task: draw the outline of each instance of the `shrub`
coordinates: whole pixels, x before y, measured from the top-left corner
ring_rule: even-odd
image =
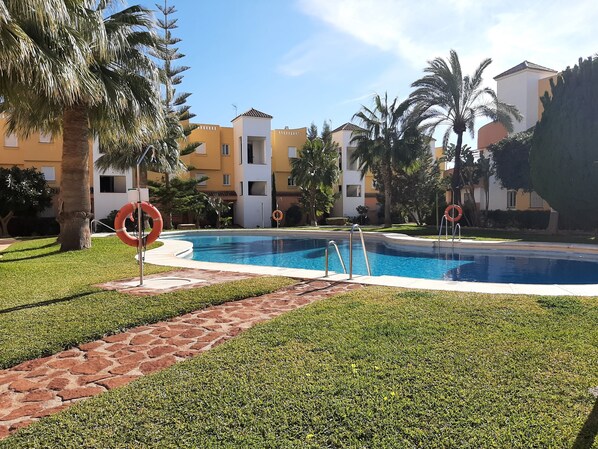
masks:
[[[548,225],[550,213],[549,211],[534,211],[530,210],[524,211],[511,210],[507,211],[501,210],[488,210],[487,222],[489,227],[498,228],[538,229],[546,229]]]
[[[292,227],[293,226],[297,226],[302,221],[303,215],[301,208],[297,205],[292,205],[285,213],[284,221],[284,225]]]
[[[15,237],[38,236],[45,236],[58,235],[60,231],[60,226],[54,217],[30,217],[16,216],[8,223],[8,231],[10,235]]]

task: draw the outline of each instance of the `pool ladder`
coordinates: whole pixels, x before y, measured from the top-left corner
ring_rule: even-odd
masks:
[[[371,276],[371,269],[366,249],[362,230],[358,224],[354,224],[351,228],[349,235],[349,279],[353,279],[353,234],[356,230],[359,231],[364,257],[368,274],[368,276]],[[325,277],[327,277],[329,272],[329,264],[328,260],[329,250],[330,245],[333,245],[335,248],[345,274],[347,273],[346,267],[343,260],[337,245],[334,240],[330,240],[327,245],[325,252]]]
[[[443,227],[444,225],[445,233],[445,240],[448,240],[448,223],[446,217],[447,216],[443,216],[441,222],[438,237],[438,242],[440,242]],[[458,231],[458,241],[461,242],[461,227],[459,223],[456,223],[453,228],[452,233],[452,241],[454,244],[455,237],[455,235]]]

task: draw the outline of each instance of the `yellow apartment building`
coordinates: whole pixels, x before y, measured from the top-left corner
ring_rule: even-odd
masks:
[[[202,144],[191,154],[183,157],[183,162],[191,169],[184,176],[207,179],[201,183],[200,189],[209,195],[218,195],[224,200],[233,203],[234,223],[244,227],[269,227],[272,213],[272,178],[274,177],[276,189],[275,205],[284,212],[291,206],[299,203],[299,191],[291,175],[291,161],[296,158],[307,138],[307,128],[283,129],[271,129],[271,116],[255,109],[250,110],[232,119],[232,126],[227,127],[214,124],[199,124],[188,139]],[[61,137],[35,133],[25,139],[20,139],[15,135],[6,132],[4,119],[0,117],[0,125],[3,130],[0,152],[0,167],[18,166],[22,168],[34,167],[43,173],[50,186],[58,194],[60,188],[62,143]],[[338,187],[339,195],[331,215],[338,216],[357,216],[356,206],[367,205],[370,210],[370,218],[375,222],[377,210],[376,199],[376,190],[370,173],[362,180],[357,163],[350,163],[352,149],[350,139],[355,125],[346,123],[332,132],[333,140],[340,145],[339,162],[342,172]],[[90,192],[95,219],[105,218],[111,211],[120,209],[128,201],[127,190],[134,188],[133,170],[122,172],[111,170],[101,172],[95,168],[94,162],[101,156],[97,142],[90,142]],[[45,212],[44,216],[55,216],[57,212],[55,206]],[[150,179],[159,179],[161,174],[150,173]]]

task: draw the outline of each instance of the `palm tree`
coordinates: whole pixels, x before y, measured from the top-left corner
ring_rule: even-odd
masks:
[[[134,147],[123,145],[107,150],[96,162],[96,167],[102,171],[111,168],[124,171],[135,167],[140,154],[150,145],[154,148],[151,158],[145,158],[140,168],[140,185],[147,185],[147,170],[164,174],[165,185],[169,184],[171,175],[184,172],[187,168],[178,157],[192,153],[200,144],[200,142],[190,142],[186,140],[198,125],[189,123],[189,120],[195,116],[190,110],[190,106],[186,104],[187,98],[192,94],[183,92],[178,94],[175,87],[182,82],[183,74],[190,67],[173,65],[175,61],[185,56],[174,46],[182,40],[174,37],[171,32],[177,28],[177,19],[173,19],[172,15],[176,12],[176,8],[168,4],[168,0],[164,0],[163,4],[156,4],[157,9],[162,13],[162,18],[158,19],[158,27],[162,31],[160,37],[162,45],[150,52],[160,63],[160,79],[163,94],[162,103],[164,111],[166,126],[162,135],[152,142],[141,142]],[[167,213],[163,216],[165,229],[172,229],[172,215]],[[162,207],[170,207],[164,203]]]
[[[136,5],[105,17],[112,1],[102,1],[93,9],[91,1],[75,0],[64,3],[76,6],[65,21],[68,29],[84,55],[85,65],[63,59],[65,50],[62,46],[63,42],[53,42],[51,34],[43,35],[44,29],[32,27],[25,19],[24,25],[38,32],[38,45],[54,59],[57,73],[46,73],[46,79],[34,76],[29,81],[14,77],[4,96],[3,110],[8,113],[9,129],[26,134],[36,129],[63,133],[61,196],[59,219],[61,226],[61,250],[83,249],[91,246],[89,223],[91,212],[89,181],[89,140],[92,136],[101,140],[103,147],[144,141],[163,128],[163,119],[159,95],[157,69],[146,53],[146,49],[158,46],[158,40],[152,31],[153,23],[150,12]],[[50,92],[38,89],[38,83],[55,81],[55,89]],[[61,90],[62,84],[73,86],[70,95],[55,94]],[[59,69],[67,67],[74,76],[65,81]],[[42,0],[27,0],[36,3]]]
[[[411,84],[415,89],[409,97],[417,106],[417,110],[427,122],[427,128],[433,132],[438,125],[448,125],[443,140],[443,147],[447,148],[449,138],[452,130],[457,136],[457,142],[455,148],[455,162],[452,179],[453,198],[451,202],[460,204],[461,200],[459,184],[460,180],[461,151],[464,131],[469,131],[473,138],[476,118],[483,117],[500,122],[510,133],[513,128],[513,118],[519,121],[521,117],[516,107],[500,101],[494,90],[488,87],[482,87],[482,74],[492,61],[490,58],[483,60],[472,76],[463,76],[458,56],[455,51],[451,49],[448,61],[439,57],[427,62],[429,66],[424,69],[425,76]]]
[[[373,173],[379,187],[384,192],[384,223],[386,227],[392,226],[391,214],[393,166],[399,166],[410,161],[415,155],[415,147],[409,143],[419,136],[417,128],[420,118],[411,114],[411,105],[408,100],[398,103],[397,97],[389,105],[387,92],[383,98],[376,94],[374,98],[374,108],[363,107],[352,117],[359,119],[360,130],[353,131],[351,142],[357,145],[352,157],[352,162],[358,161],[362,178],[369,172]]]
[[[329,211],[333,204],[336,194],[335,189],[339,176],[338,158],[339,150],[338,144],[332,141],[329,124],[325,122],[321,137],[317,137],[317,129],[312,123],[311,132],[308,139],[303,146],[297,158],[291,160],[291,175],[295,180],[301,191],[301,201],[308,214],[310,224],[317,226],[317,218],[320,213]]]
[[[88,27],[96,18],[88,12],[93,0],[0,0],[0,107],[9,98],[25,93],[32,87],[47,97],[58,98],[65,102],[72,101],[76,96],[81,94],[82,86],[90,87],[93,83],[91,74],[84,70],[92,50],[79,34],[75,33],[71,25],[75,20]]]

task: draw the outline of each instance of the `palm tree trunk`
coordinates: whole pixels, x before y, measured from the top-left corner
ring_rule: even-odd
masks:
[[[66,109],[63,116],[63,143],[61,188],[62,208],[58,218],[61,228],[60,235],[61,251],[79,250],[91,247],[91,239],[89,221],[92,215],[91,208],[89,173],[89,150],[88,111],[84,105],[78,104]]]
[[[164,229],[172,229],[172,204],[170,203],[170,199],[168,200],[170,204],[165,205],[161,205],[162,207],[166,209],[166,213],[164,215]],[[167,172],[164,175],[164,181],[165,189],[170,192],[170,176]]]
[[[463,137],[463,131],[456,134],[458,135],[457,142],[455,149],[455,163],[453,171],[452,184],[452,196],[451,200],[453,204],[461,205],[460,179],[461,163],[461,153]]]
[[[312,193],[311,200],[310,217],[310,221],[312,226],[317,227],[318,225],[317,221],[316,204],[316,195]]]
[[[8,225],[14,215],[13,211],[9,211],[7,215],[3,217],[0,217],[0,237],[7,237],[9,236],[8,231]]]
[[[392,227],[391,204],[392,206],[392,192],[391,188],[392,178],[392,174],[389,172],[387,172],[384,177],[384,196],[385,200],[384,209],[384,227]]]

